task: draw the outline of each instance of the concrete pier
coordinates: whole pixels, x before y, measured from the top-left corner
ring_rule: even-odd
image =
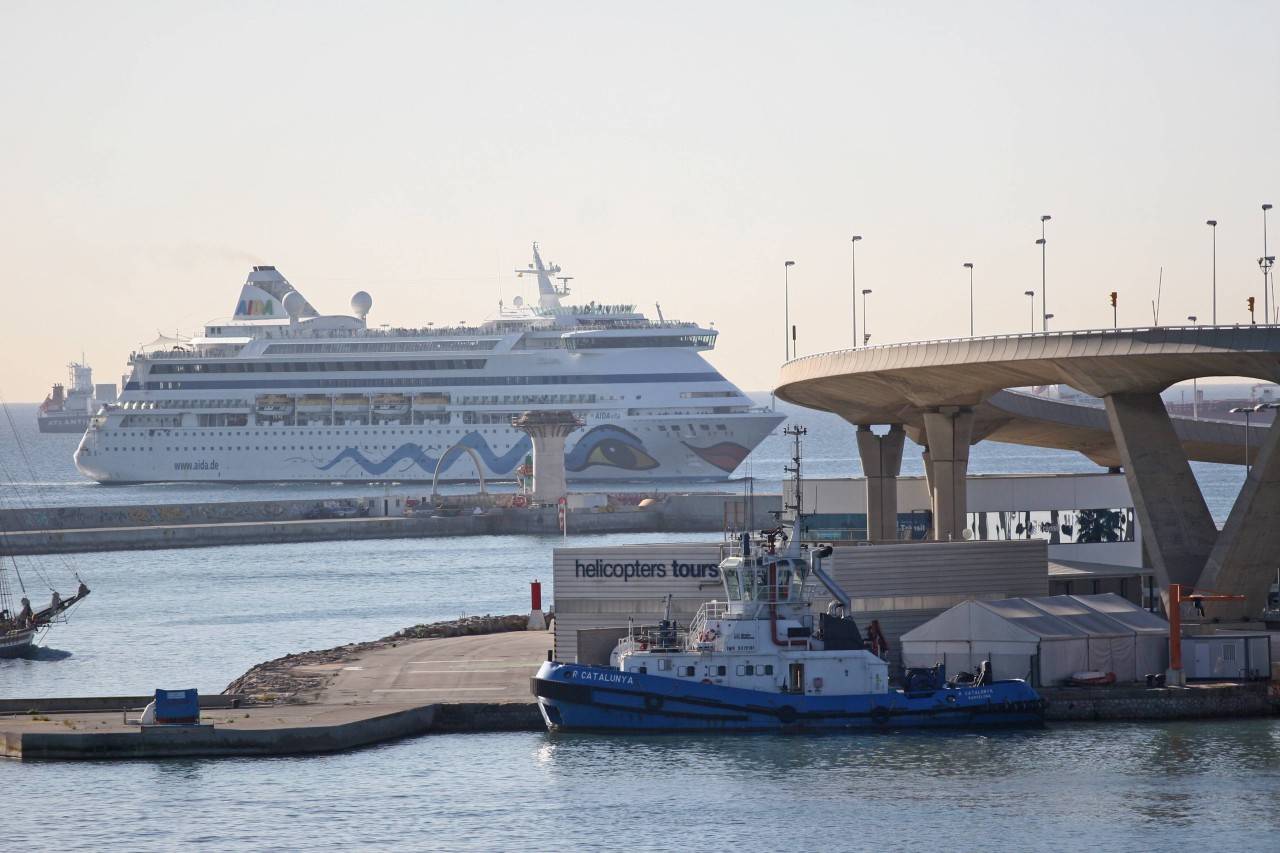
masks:
[[[139,726],[126,721],[137,718],[148,697],[139,697],[105,711],[101,707],[111,699],[8,700],[0,710],[0,756],[25,760],[80,760],[153,758],[191,756],[259,756],[334,752],[427,733],[476,731],[541,730],[545,727],[529,692],[529,678],[536,672],[553,642],[551,633],[522,631],[486,635],[410,641],[374,651],[356,660],[303,668],[327,677],[326,685],[304,704],[233,704],[238,697],[202,697],[201,726]]]

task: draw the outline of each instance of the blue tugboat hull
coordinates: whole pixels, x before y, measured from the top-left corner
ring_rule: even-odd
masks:
[[[549,729],[569,731],[729,731],[877,729],[1038,725],[1043,722],[1045,701],[1024,681],[999,681],[983,685],[952,686],[915,692],[892,691],[880,694],[834,695],[768,692],[598,667],[546,662],[530,684]]]

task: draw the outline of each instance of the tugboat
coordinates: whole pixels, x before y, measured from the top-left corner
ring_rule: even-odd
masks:
[[[902,688],[890,689],[887,661],[867,647],[879,638],[867,639],[849,616],[850,598],[821,567],[833,549],[828,545],[807,550],[781,527],[756,537],[743,532],[719,567],[725,600],[704,603],[691,623],[685,627],[670,619],[670,597],[664,619],[654,628],[632,628],[613,650],[608,667],[545,661],[530,683],[547,727],[554,731],[703,731],[897,729],[924,727],[1033,725],[1042,724],[1046,703],[1024,680],[992,680],[985,664],[969,683],[948,682],[941,666],[902,672]],[[803,427],[785,430],[795,436],[793,526],[799,530],[799,440]],[[819,584],[835,599],[827,611],[814,618],[811,606]]]

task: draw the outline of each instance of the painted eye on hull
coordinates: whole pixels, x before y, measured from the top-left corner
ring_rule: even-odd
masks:
[[[583,467],[598,465],[614,467],[634,471],[652,470],[660,464],[642,449],[615,439],[604,439],[592,448],[587,456]]]

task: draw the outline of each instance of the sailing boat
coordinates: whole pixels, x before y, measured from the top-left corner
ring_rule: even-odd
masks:
[[[20,609],[15,613],[12,608],[12,596],[10,580],[10,565],[0,566],[0,658],[12,658],[24,656],[36,645],[37,638],[54,623],[66,621],[68,611],[90,594],[89,588],[80,580],[76,594],[63,599],[56,590],[52,591],[50,604],[38,610],[34,610],[29,599],[25,594],[20,597]],[[16,565],[13,574],[23,592],[21,575],[16,572]]]
[[[21,524],[26,514],[19,511],[5,513],[0,522],[0,659],[20,657],[29,653],[46,630],[57,622],[66,622],[69,611],[91,592],[68,562],[67,567],[78,586],[74,595],[63,598],[40,565],[33,561],[27,564],[27,578],[15,554],[8,553],[5,541],[5,531]],[[14,419],[4,398],[0,394],[0,409],[12,435],[16,452],[10,454],[5,446],[0,451],[0,475],[9,485],[0,496],[0,504],[8,504],[10,499],[25,506],[27,497],[19,486],[19,479],[10,468],[8,460],[18,458],[25,460],[31,483],[38,490],[39,486]],[[38,581],[51,595],[48,605],[36,609],[28,596],[28,585]]]

